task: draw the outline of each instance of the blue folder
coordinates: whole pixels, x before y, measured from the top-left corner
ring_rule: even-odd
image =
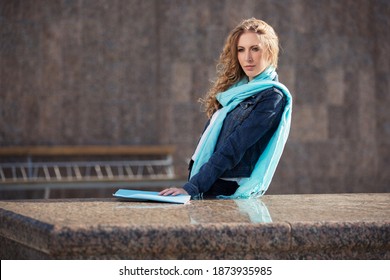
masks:
[[[130,190],[124,189],[120,189],[113,194],[114,197],[122,199],[134,200],[149,201],[154,201],[172,203],[179,203],[183,204],[188,202],[192,196],[188,195],[184,195],[182,194],[174,196],[171,195],[167,196],[158,195],[160,194],[157,192],[150,191]]]

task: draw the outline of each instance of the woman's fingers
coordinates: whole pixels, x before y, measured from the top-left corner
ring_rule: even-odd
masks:
[[[173,190],[173,188],[170,188],[162,190],[159,194],[162,195],[168,195],[172,194]]]
[[[162,190],[159,194],[162,195],[166,196],[168,195],[172,195],[176,196],[174,195],[185,194],[189,194],[182,188],[170,188]]]
[[[166,189],[160,192],[160,195],[166,195],[164,196],[171,195],[176,195],[177,189],[178,188],[170,188]]]

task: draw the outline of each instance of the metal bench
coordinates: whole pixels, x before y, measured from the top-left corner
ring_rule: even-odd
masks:
[[[12,184],[17,184],[40,183],[45,186],[46,192],[44,197],[49,197],[49,190],[54,186],[49,183],[58,183],[62,182],[73,183],[108,181],[114,182],[119,180],[124,181],[163,180],[173,180],[175,176],[172,156],[174,152],[174,146],[19,146],[12,146],[8,147],[0,147],[0,187],[7,185],[8,189],[12,188]]]

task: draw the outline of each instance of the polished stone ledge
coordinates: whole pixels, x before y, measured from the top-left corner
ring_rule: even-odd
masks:
[[[381,194],[334,194],[312,195],[266,195],[260,199],[240,200],[214,200],[192,201],[188,204],[182,205],[147,202],[131,202],[112,199],[27,200],[11,201],[0,201],[0,231],[1,259],[390,259],[390,192]]]

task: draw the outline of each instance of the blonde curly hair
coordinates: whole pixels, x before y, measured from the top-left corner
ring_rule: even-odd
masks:
[[[248,31],[257,33],[261,41],[262,47],[266,53],[270,64],[276,68],[278,63],[279,45],[278,37],[272,27],[265,22],[254,18],[244,20],[232,30],[228,36],[217,64],[217,79],[207,93],[204,99],[199,99],[205,108],[206,115],[210,118],[221,106],[215,96],[219,93],[225,91],[231,86],[243,78],[245,74],[239,63],[237,55],[237,46],[239,38],[243,33]]]

